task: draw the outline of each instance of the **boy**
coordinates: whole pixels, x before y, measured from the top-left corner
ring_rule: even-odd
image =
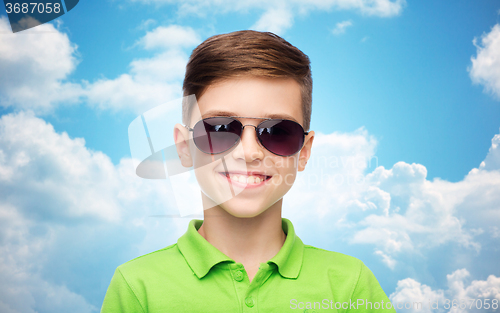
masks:
[[[197,101],[197,107],[187,102],[183,104],[183,125],[175,124],[174,137],[181,164],[186,167],[194,166],[196,177],[200,186],[205,220],[191,220],[187,231],[175,244],[125,263],[117,268],[105,297],[101,312],[298,312],[338,311],[347,312],[395,311],[371,271],[360,261],[355,258],[305,245],[295,234],[292,222],[281,217],[283,197],[291,187],[298,171],[303,171],[311,154],[314,131],[309,131],[312,99],[312,82],[309,58],[298,49],[274,34],[251,31],[240,31],[209,38],[194,50],[187,65],[183,88],[185,96],[195,94]],[[231,193],[228,198],[228,185]]]

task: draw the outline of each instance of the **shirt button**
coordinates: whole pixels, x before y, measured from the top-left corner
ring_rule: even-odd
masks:
[[[236,271],[234,277],[236,281],[240,281],[239,282],[243,280],[243,275],[242,271]]]
[[[251,297],[247,297],[245,300],[245,304],[249,307],[253,307],[255,303],[254,302],[253,298]]]

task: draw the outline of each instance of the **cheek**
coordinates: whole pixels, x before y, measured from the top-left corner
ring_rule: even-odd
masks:
[[[288,157],[287,167],[284,170],[284,182],[288,189],[290,189],[294,183],[297,175],[298,167],[298,161],[299,159],[297,155],[296,156]]]
[[[210,172],[210,170],[214,170],[221,162],[222,155],[215,155],[207,154],[201,151],[195,147],[195,148],[191,150],[191,154],[193,159],[193,165],[195,170],[202,169],[203,171]]]
[[[213,175],[213,169],[215,164],[212,160],[211,155],[205,154],[198,150],[194,151],[193,158],[193,164],[196,177],[199,183],[202,187],[210,183]]]
[[[298,158],[297,156],[285,157],[278,157],[280,156],[274,158],[274,165],[278,172],[283,174],[284,175],[291,173],[296,173],[298,169]]]
[[[221,168],[220,165],[221,161],[220,156],[216,157],[202,152],[198,150],[193,156],[194,171],[198,185],[201,190],[208,198],[212,200],[214,204],[219,205],[233,198],[235,194],[241,193],[242,189],[234,188],[224,179],[221,179],[217,169]]]
[[[289,190],[292,186],[295,181],[297,173],[298,167],[298,156],[286,157],[282,157],[276,156],[278,157],[274,157],[274,162],[273,164],[275,169],[279,175],[278,182],[277,180],[277,185],[281,186],[283,190]]]
[[[283,173],[281,177],[282,177],[282,189],[286,191],[287,192],[293,185],[295,181],[296,177],[296,173],[294,172],[286,172],[288,173]]]

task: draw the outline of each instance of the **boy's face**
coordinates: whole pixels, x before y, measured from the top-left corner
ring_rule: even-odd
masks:
[[[253,217],[259,215],[281,199],[291,187],[296,177],[297,171],[302,171],[310,155],[314,132],[312,131],[306,136],[303,148],[297,154],[287,157],[279,156],[270,152],[260,144],[254,127],[246,126],[242,132],[240,140],[234,147],[227,151],[215,156],[202,152],[190,141],[189,147],[183,140],[187,138],[192,139],[193,134],[178,124],[174,132],[179,154],[184,166],[194,166],[197,179],[202,191],[203,202],[207,204],[209,208],[217,205],[235,217]],[[202,118],[218,116],[269,117],[293,120],[303,125],[303,118],[301,104],[301,93],[299,84],[294,79],[275,79],[247,77],[226,80],[210,86],[198,100],[198,107],[194,108],[189,127],[193,127]],[[244,125],[257,125],[264,120],[260,119],[237,118]],[[268,177],[261,182],[253,177]],[[252,172],[264,175],[247,175]]]

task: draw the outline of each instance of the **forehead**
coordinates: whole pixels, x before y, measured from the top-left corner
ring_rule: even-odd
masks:
[[[202,118],[214,116],[234,116],[257,117],[281,118],[294,120],[303,125],[302,102],[300,85],[293,78],[273,78],[246,77],[242,78],[233,78],[221,81],[208,87],[199,99],[197,99],[197,106],[194,107],[192,113],[192,123]]]

